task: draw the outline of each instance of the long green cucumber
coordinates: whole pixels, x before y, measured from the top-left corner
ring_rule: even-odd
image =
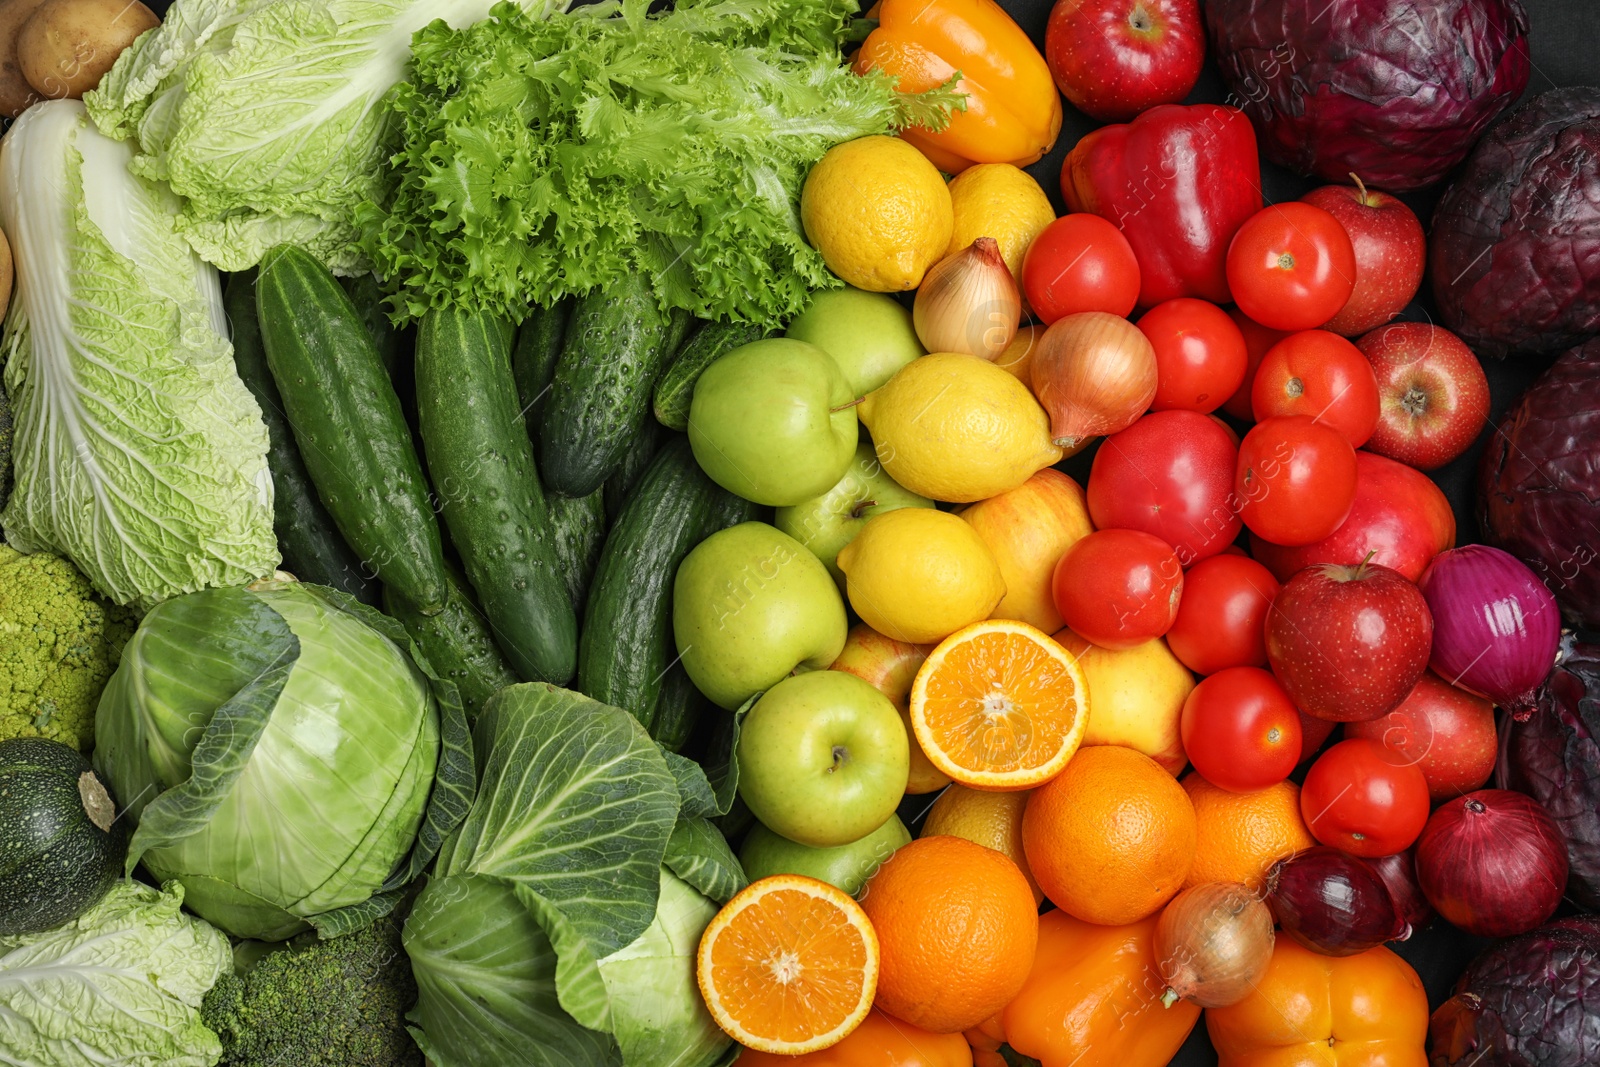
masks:
[[[383,611],[402,623],[438,675],[456,683],[469,720],[475,720],[485,701],[496,691],[519,681],[494,639],[487,622],[463,579],[451,568],[448,574],[448,594],[443,610],[431,617],[417,612],[391,591],[384,590]]]
[[[517,405],[510,359],[511,336],[503,321],[492,315],[453,310],[431,310],[419,323],[416,357],[420,429],[441,512],[468,579],[510,664],[526,680],[565,684],[574,672],[577,643],[576,618],[552,543],[549,512]]]
[[[761,326],[719,320],[706,323],[684,343],[656,385],[653,398],[653,414],[661,424],[678,431],[686,431],[694,386],[702,372],[718,359],[744,344],[762,339],[768,332]]]
[[[647,420],[627,450],[621,463],[605,481],[603,488],[605,514],[614,521],[624,508],[643,474],[668,439],[677,436],[653,420]]]
[[[546,498],[550,519],[551,536],[557,564],[574,610],[581,619],[588,588],[604,545],[606,526],[603,490],[598,490],[586,497],[572,498],[550,493]]]
[[[266,359],[310,480],[345,541],[383,582],[425,614],[441,610],[447,592],[441,538],[421,467],[398,399],[374,341],[351,300],[328,270],[307,252],[287,244],[268,251],[257,279],[257,309]]]
[[[531,436],[536,436],[540,420],[562,350],[573,302],[569,297],[549,307],[535,305],[518,330],[512,357],[513,374],[515,379],[519,406]]]

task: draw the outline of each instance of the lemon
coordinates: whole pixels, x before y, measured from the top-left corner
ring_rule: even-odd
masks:
[[[895,481],[911,492],[937,500],[965,503],[980,500],[1014,489],[1038,470],[1056,463],[1064,453],[1051,442],[1048,417],[1027,387],[1007,371],[986,360],[962,354],[934,353],[915,359],[880,388],[868,394],[857,408],[858,417],[871,433],[879,462]]]
[[[997,561],[973,528],[953,514],[922,508],[906,508],[875,515],[840,552],[836,563],[845,574],[848,599],[865,623],[882,634],[908,643],[932,643],[989,616],[1007,590]]]
[[[1055,213],[1044,191],[1028,173],[1009,163],[972,165],[952,180],[948,187],[953,209],[953,230],[945,255],[952,255],[965,249],[980,237],[991,237],[998,243],[1004,261],[1020,285],[1024,257],[1034,238],[1055,219]]]
[[[1043,893],[1034,880],[1024,855],[1021,824],[1029,790],[1002,792],[976,789],[957,783],[943,791],[929,810],[919,836],[925,837],[944,835],[960,837],[1002,853],[1015,862],[1027,880],[1037,902],[1043,902]]]
[[[951,199],[942,176],[920,151],[900,139],[880,135],[861,138],[834,146],[811,168],[802,191],[801,216],[806,236],[836,276],[858,288],[879,293],[916,289],[928,268],[945,254],[952,231]]]

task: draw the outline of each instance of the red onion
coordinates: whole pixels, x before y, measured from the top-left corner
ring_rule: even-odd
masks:
[[[1374,869],[1387,886],[1399,917],[1415,932],[1426,927],[1435,915],[1434,909],[1422,892],[1417,880],[1414,859],[1414,848],[1383,857],[1360,857],[1361,861]]]
[[[1430,667],[1448,682],[1489,699],[1525,720],[1533,711],[1537,691],[1556,662],[1561,627],[1559,611],[1554,596],[1525,565],[1505,551],[1485,545],[1470,545],[1445,551],[1434,558],[1417,582],[1435,619]]]
[[[1432,814],[1416,845],[1417,880],[1428,900],[1446,920],[1469,933],[1490,938],[1520,934],[1536,928],[1553,914],[1562,898],[1569,871],[1565,843],[1553,818],[1533,799],[1509,790],[1485,789],[1445,803]]]
[[[1274,865],[1269,874],[1267,903],[1284,932],[1308,949],[1329,956],[1353,956],[1390,940],[1408,938],[1411,929],[1397,913],[1394,900],[1383,878],[1368,863],[1331,846],[1314,846]]]

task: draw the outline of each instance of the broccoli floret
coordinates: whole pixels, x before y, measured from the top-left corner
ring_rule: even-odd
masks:
[[[86,751],[93,745],[95,709],[100,695],[138,621],[132,613],[107,603],[95,594],[88,580],[68,561],[47,553],[20,554],[8,545],[0,544],[0,740],[12,737],[44,737]]]
[[[309,933],[278,947],[243,941],[235,950],[236,973],[224,976],[203,999],[201,1018],[218,1035],[225,1050],[219,1067],[420,1067],[423,1057],[406,1030],[404,1017],[418,995],[408,959],[401,946],[401,925],[391,916],[357,932],[323,941]]]

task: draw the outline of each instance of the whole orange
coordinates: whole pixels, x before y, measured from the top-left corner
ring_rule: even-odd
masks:
[[[1298,786],[1288,780],[1251,793],[1232,793],[1209,783],[1197,773],[1189,773],[1181,783],[1194,808],[1198,832],[1195,858],[1184,887],[1210,882],[1239,882],[1253,889],[1262,889],[1267,871],[1274,862],[1316,844],[1301,816]]]
[[[1196,853],[1196,824],[1193,806],[1175,779],[1148,756],[1120,745],[1080,748],[1061,773],[1031,793],[1023,820],[1023,845],[1032,874],[1049,899],[1066,912],[1087,922],[1122,926],[1153,914],[1182,888]]]
[[[859,900],[878,934],[880,955],[876,1006],[887,1014],[937,1034],[967,1030],[995,1014],[1020,991],[1032,967],[1038,938],[1038,916],[1030,886],[1014,862],[996,851],[954,836],[930,836],[915,840],[896,851],[869,880]]]

